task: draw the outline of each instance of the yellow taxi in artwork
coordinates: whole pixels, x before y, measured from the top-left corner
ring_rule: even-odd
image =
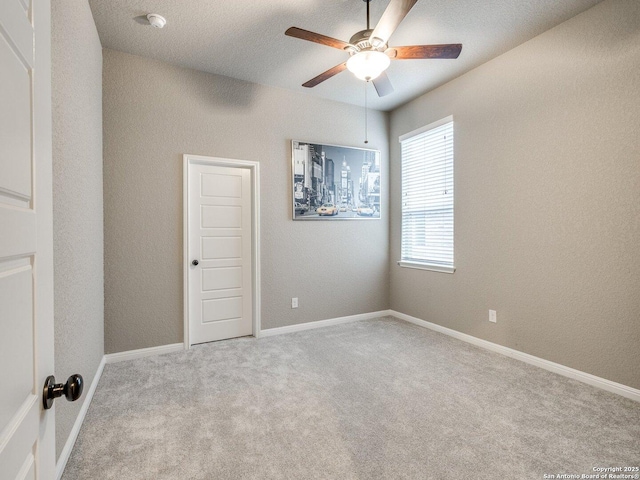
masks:
[[[326,203],[319,207],[316,211],[319,216],[333,216],[338,214],[338,209],[334,204],[330,203]]]

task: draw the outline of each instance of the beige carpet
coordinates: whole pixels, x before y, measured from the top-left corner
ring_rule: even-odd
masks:
[[[545,474],[593,474],[593,467],[640,466],[640,404],[393,318],[383,318],[262,339],[244,338],[197,346],[190,351],[107,365],[62,479],[91,479],[543,479]]]

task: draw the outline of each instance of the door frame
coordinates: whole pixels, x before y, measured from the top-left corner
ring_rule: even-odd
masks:
[[[260,185],[259,162],[188,154],[183,154],[183,293],[184,315],[184,346],[186,351],[192,346],[190,341],[189,286],[189,229],[189,166],[193,164],[247,169],[251,171],[252,204],[252,219],[251,223],[252,229],[251,247],[252,261],[252,311],[253,315],[252,334],[256,338],[260,337],[261,325],[260,254]]]

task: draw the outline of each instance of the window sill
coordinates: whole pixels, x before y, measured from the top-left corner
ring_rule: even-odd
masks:
[[[453,274],[457,268],[445,266],[426,263],[413,262],[405,261],[398,261],[397,264],[401,267],[418,269],[432,271],[436,272],[443,273]]]

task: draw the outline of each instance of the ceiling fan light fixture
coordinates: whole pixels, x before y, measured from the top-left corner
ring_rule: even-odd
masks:
[[[347,68],[358,78],[366,81],[370,81],[376,78],[390,66],[390,58],[383,53],[375,50],[369,50],[367,51],[362,51],[351,56],[347,62]]]

